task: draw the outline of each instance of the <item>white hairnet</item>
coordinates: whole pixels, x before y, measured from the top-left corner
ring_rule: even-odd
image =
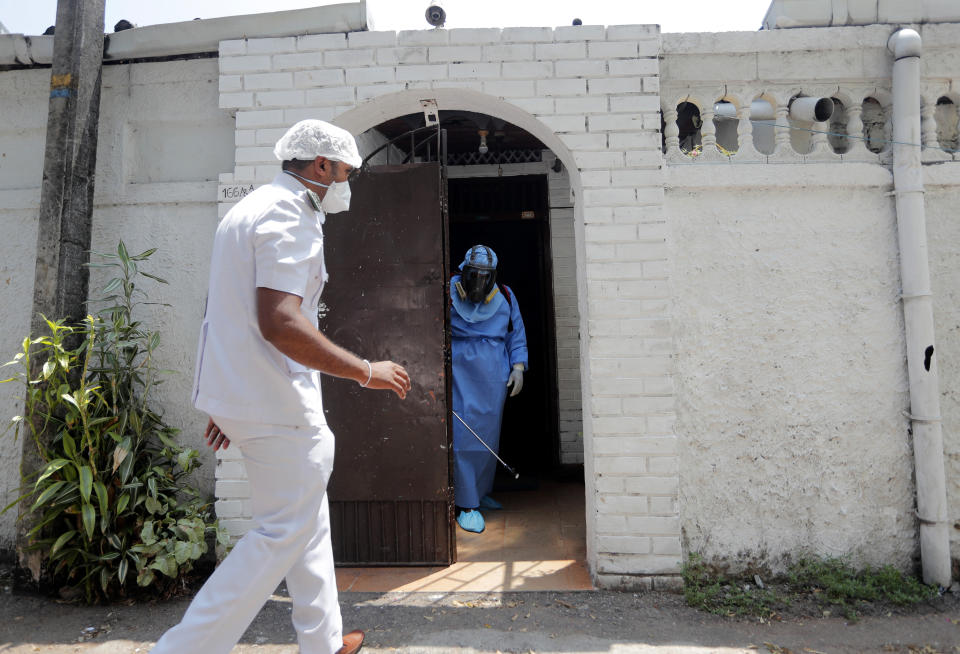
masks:
[[[345,163],[356,168],[360,166],[362,161],[353,135],[341,128],[320,120],[308,119],[296,123],[279,139],[274,148],[274,153],[278,160],[312,160],[319,156]]]

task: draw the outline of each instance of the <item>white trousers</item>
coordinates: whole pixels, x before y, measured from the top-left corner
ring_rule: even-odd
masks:
[[[301,654],[332,654],[342,647],[342,623],[336,587],[326,486],[333,468],[334,436],[327,427],[299,427],[259,425],[214,416],[214,421],[231,440],[230,447],[240,449],[249,480],[252,508],[256,528],[244,535],[195,596],[181,621],[158,641],[151,654],[228,654],[284,577],[293,603],[292,616]]]

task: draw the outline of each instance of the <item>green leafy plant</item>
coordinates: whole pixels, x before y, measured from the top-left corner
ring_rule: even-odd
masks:
[[[134,318],[137,306],[150,303],[137,283],[143,278],[167,282],[138,268],[156,249],[130,256],[121,240],[115,254],[98,255],[102,261],[90,265],[110,268],[117,272],[104,289],[106,307],[76,326],[46,319],[49,333],[24,339],[21,350],[7,366],[19,366],[19,372],[3,382],[22,382],[26,390],[25,414],[13,418],[16,434],[31,438],[43,463],[39,471],[24,481],[24,494],[4,511],[27,499],[36,522],[29,534],[32,546],[41,552],[46,575],[66,594],[82,594],[89,603],[127,595],[136,587],[171,588],[208,551],[208,536],[225,545],[228,537],[212,518],[211,508],[187,482],[188,475],[199,465],[198,451],[178,445],[177,434],[150,405],[151,391],[163,380],[152,362],[161,337]]]

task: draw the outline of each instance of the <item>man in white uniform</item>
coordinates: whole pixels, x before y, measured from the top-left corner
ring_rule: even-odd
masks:
[[[393,390],[402,400],[411,386],[406,370],[391,361],[369,362],[335,345],[318,330],[317,306],[327,277],[323,254],[324,215],[349,208],[348,174],[361,163],[354,138],[348,132],[322,121],[308,120],[295,124],[276,144],[275,153],[284,168],[271,184],[261,187],[239,202],[220,222],[214,241],[206,315],[202,324],[194,388],[194,406],[210,415],[205,437],[213,449],[232,444],[240,449],[249,480],[253,519],[257,526],[243,537],[194,598],[181,623],[167,632],[153,649],[154,654],[228,654],[281,580],[285,578],[293,602],[292,617],[302,654],[352,654],[362,647],[363,631],[343,635],[332,552],[326,486],[333,466],[334,438],[325,421],[320,390],[320,372],[357,381],[364,388]]]

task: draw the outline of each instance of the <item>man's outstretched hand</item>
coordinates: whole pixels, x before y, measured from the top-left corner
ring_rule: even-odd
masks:
[[[370,381],[366,386],[368,388],[386,390],[391,390],[397,394],[400,399],[404,399],[407,393],[411,388],[411,382],[407,371],[401,366],[391,361],[379,361],[370,363],[372,373]]]
[[[403,367],[390,361],[371,362],[372,377],[366,387],[374,389],[391,390],[397,394],[401,399],[405,399],[407,393],[411,387],[409,375]],[[229,438],[210,417],[203,437],[207,445],[215,451],[221,448],[227,450],[231,442]]]
[[[225,451],[230,446],[230,440],[220,429],[210,417],[207,427],[206,426],[204,437],[208,446],[212,448],[215,452],[222,446]]]

